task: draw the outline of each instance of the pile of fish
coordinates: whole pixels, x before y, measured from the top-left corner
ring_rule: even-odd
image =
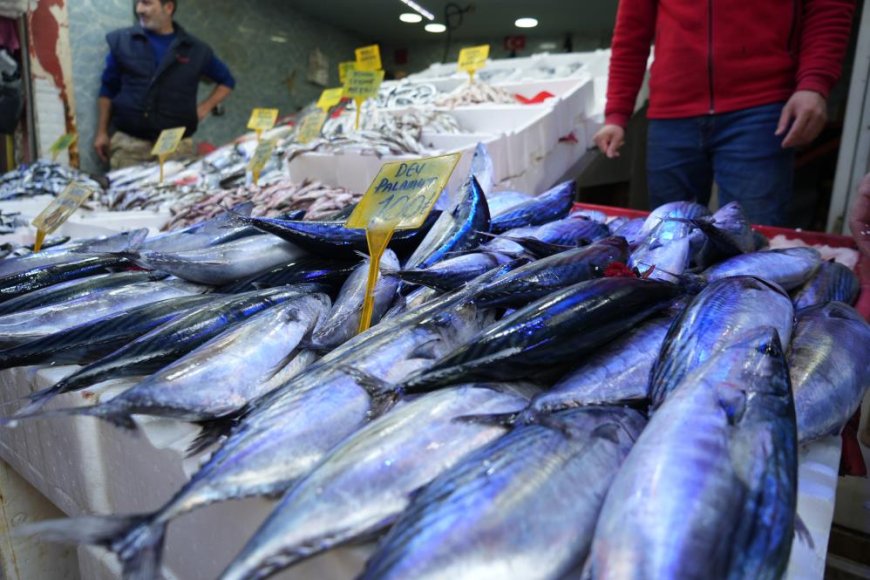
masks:
[[[80,182],[97,191],[101,191],[102,187],[99,183],[87,174],[61,164],[44,160],[40,160],[28,165],[23,165],[0,176],[0,200],[7,200],[45,195],[58,195],[73,181]]]
[[[29,225],[29,221],[21,216],[20,212],[3,212],[0,209],[0,235],[13,233],[18,229],[22,227],[26,227]]]
[[[765,251],[736,204],[713,214],[691,203],[670,204],[637,221],[573,211],[574,185],[562,183],[543,193],[492,192],[492,163],[479,145],[466,183],[420,230],[397,231],[376,275],[373,326],[357,335],[367,269],[365,232],[343,228],[346,211],[321,221],[253,216],[249,205],[152,238],[137,234],[60,246],[36,255],[0,261],[0,368],[55,362],[82,365],[5,418],[4,425],[82,415],[110,422],[123,431],[139,430],[138,416],[167,417],[203,426],[190,452],[210,451],[186,485],[154,513],[85,517],[36,523],[20,530],[52,540],[101,545],[117,555],[127,578],[158,578],[165,535],[176,518],[211,504],[251,496],[281,497],[270,516],[227,565],[222,579],[262,578],[334,548],[380,537],[362,578],[556,578],[583,573],[595,578],[715,577],[778,578],[788,562],[796,524],[798,445],[840,431],[870,386],[870,326],[850,306],[858,294],[854,273],[823,262],[812,249]],[[58,408],[54,397],[119,377],[136,377],[125,390],[92,406]]]
[[[504,89],[481,81],[465,83],[446,95],[442,95],[435,99],[434,104],[439,107],[452,108],[485,104],[516,104],[516,97]]]
[[[374,104],[366,102],[362,110],[359,130],[355,130],[355,113],[352,105],[342,114],[327,120],[322,131],[322,137],[305,144],[288,144],[285,159],[289,161],[299,154],[315,151],[332,153],[351,152],[376,156],[418,154],[430,154],[434,151],[424,144],[423,131],[444,134],[454,134],[463,132],[457,120],[448,113],[430,108],[412,108],[401,110],[386,110],[377,108]]]
[[[426,106],[431,104],[438,94],[438,90],[434,85],[426,83],[413,83],[405,81],[396,84],[386,85],[382,85],[376,100],[377,107],[383,109],[391,109]]]
[[[201,221],[214,218],[225,212],[227,208],[250,201],[253,205],[252,215],[274,217],[301,210],[305,212],[305,219],[321,219],[357,202],[361,194],[326,185],[316,181],[305,181],[301,183],[295,183],[285,179],[260,187],[244,186],[231,190],[214,190],[187,197],[180,203],[171,208],[172,218],[163,226],[163,230],[173,230],[190,226]]]

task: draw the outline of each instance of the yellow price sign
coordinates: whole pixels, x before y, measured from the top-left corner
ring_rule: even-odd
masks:
[[[267,131],[273,128],[276,122],[279,110],[275,108],[257,108],[253,109],[246,128],[256,131],[258,135],[264,131]]]
[[[317,109],[304,116],[297,130],[296,139],[299,143],[306,144],[320,136],[323,126],[327,118],[327,113],[321,109]]]
[[[59,227],[94,193],[93,189],[77,182],[72,182],[38,215],[32,220],[32,225],[37,228],[37,236],[34,251],[38,252],[46,235],[52,233]]]
[[[275,140],[263,140],[258,143],[248,167],[252,174],[254,184],[257,185],[262,170],[271,158],[276,144]]]
[[[384,70],[374,71],[367,71],[353,70],[348,73],[344,87],[344,96],[353,98],[356,105],[355,129],[359,130],[359,125],[360,115],[363,103],[367,98],[377,97],[384,75]]]
[[[462,48],[459,55],[458,64],[459,69],[465,71],[473,78],[475,72],[484,66],[489,55],[490,49],[490,45],[481,45],[477,46]]]
[[[185,126],[163,130],[160,134],[152,149],[151,154],[158,157],[160,169],[159,178],[159,184],[163,185],[164,177],[164,165],[166,160],[171,154],[175,152],[183,137],[186,130]]]
[[[336,87],[338,88],[325,89],[322,93],[316,105],[319,108],[326,111],[339,104],[344,95],[344,87]]]
[[[353,70],[356,70],[356,66],[357,66],[355,61],[345,61],[340,63],[339,64],[339,79],[341,84],[345,86],[348,73]]]
[[[61,152],[70,148],[77,140],[78,136],[74,133],[68,133],[58,138],[50,147],[50,152],[52,155],[52,160],[55,161]]]
[[[362,47],[355,50],[357,70],[368,71],[377,71],[382,69],[381,56],[378,44]]]
[[[366,293],[359,328],[360,333],[370,326],[374,303],[374,290],[378,277],[380,260],[395,230],[417,228],[422,225],[461,157],[460,152],[441,156],[410,161],[386,162],[345,224],[346,228],[365,229],[370,255],[370,262]]]

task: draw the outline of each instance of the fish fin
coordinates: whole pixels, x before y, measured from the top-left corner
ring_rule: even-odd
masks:
[[[371,400],[370,405],[370,409],[368,415],[370,420],[375,418],[387,412],[401,397],[403,393],[397,386],[371,374],[349,365],[340,365],[339,369],[350,376],[368,393]]]
[[[794,527],[794,533],[795,537],[805,544],[808,547],[812,550],[815,550],[815,544],[811,533],[799,514],[795,514]]]
[[[250,217],[252,213],[254,206],[254,202],[247,201],[236,204],[232,206],[228,209],[228,213],[235,215],[246,217]]]
[[[597,427],[592,431],[591,436],[596,438],[605,439],[615,444],[619,444],[619,432],[622,428],[620,426],[614,423],[605,423]]]
[[[456,417],[452,421],[478,424],[483,425],[500,426],[509,428],[513,428],[517,423],[521,415],[521,412],[512,412],[508,413],[467,415]]]
[[[411,354],[409,358],[419,358],[432,360],[440,357],[437,350],[437,346],[441,342],[439,338],[432,338],[418,345]]]
[[[138,580],[152,579],[160,577],[160,563],[167,524],[151,524],[152,515],[135,515],[133,516],[87,516],[58,520],[49,520],[21,526],[14,531],[15,536],[37,536],[50,542],[95,545],[103,546],[117,555],[122,564],[124,578]]]
[[[740,422],[746,409],[747,397],[746,392],[742,389],[720,386],[717,390],[716,395],[720,406],[725,413],[730,425],[735,425]]]
[[[521,237],[515,238],[506,236],[506,238],[520,245],[526,250],[538,258],[543,258],[583,245],[588,245],[588,243],[578,243],[578,246],[565,245],[546,242],[530,237]]]
[[[200,426],[200,431],[185,451],[186,457],[191,457],[200,453],[218,442],[229,434],[238,421],[240,413],[230,415],[206,421],[197,422],[196,425]]]
[[[699,294],[707,285],[707,281],[702,275],[690,273],[684,273],[676,277],[678,286],[679,286],[689,294]]]

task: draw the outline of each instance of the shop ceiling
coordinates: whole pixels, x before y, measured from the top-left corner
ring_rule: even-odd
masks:
[[[480,0],[468,2],[452,2],[445,0],[415,0],[418,4],[433,14],[436,22],[446,24],[445,7],[471,9],[462,15],[462,24],[450,32],[453,40],[500,39],[509,35],[525,35],[531,37],[559,38],[570,32],[581,30],[597,30],[611,28],[617,0]],[[400,13],[413,12],[408,6],[399,0],[294,0],[292,4],[295,9],[315,19],[370,40],[397,45],[442,39],[446,35],[424,32],[423,25],[430,21],[425,19],[417,24],[402,23],[399,19]],[[522,16],[538,19],[538,26],[530,29],[515,28],[514,21]]]

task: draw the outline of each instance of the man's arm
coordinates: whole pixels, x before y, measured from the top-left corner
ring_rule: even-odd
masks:
[[[232,91],[231,87],[224,85],[217,85],[207,98],[203,102],[198,105],[197,110],[198,116],[200,121],[210,114],[213,109],[224,100]]]
[[[213,55],[203,71],[203,75],[213,80],[217,85],[206,100],[199,104],[198,109],[198,113],[199,121],[203,119],[220,103],[230,94],[235,86],[235,81],[228,67],[219,59]]]
[[[832,87],[840,77],[843,61],[847,48],[855,7],[855,0],[806,0],[803,9],[796,91],[784,107],[776,134],[780,135],[788,131],[783,142],[783,147],[793,147],[808,144],[817,137],[826,124],[826,100]]]
[[[594,139],[600,150],[610,158],[618,156],[618,150],[624,142],[624,131],[633,112],[636,99],[645,74],[651,45],[655,33],[656,11],[656,0],[620,0],[612,42],[605,113],[605,124],[596,134]]]
[[[108,133],[109,122],[111,115],[111,101],[108,97],[100,96],[98,99],[98,121],[96,134],[94,142],[94,147],[98,155],[103,162],[108,162],[110,139]]]

